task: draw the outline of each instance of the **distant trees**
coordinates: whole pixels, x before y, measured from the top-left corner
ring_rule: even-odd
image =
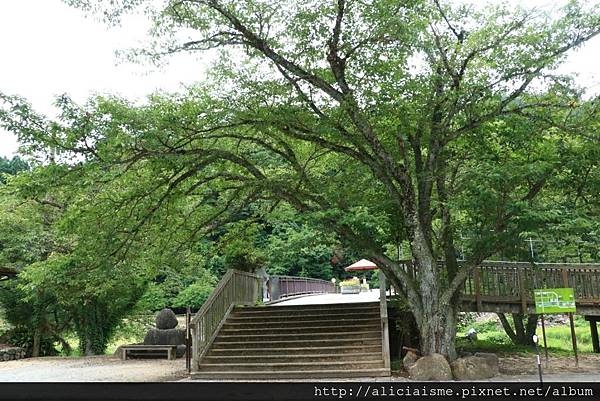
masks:
[[[12,175],[16,174],[21,171],[27,171],[29,168],[29,164],[18,156],[15,156],[11,159],[0,156],[0,183],[5,183],[6,181],[5,174]]]

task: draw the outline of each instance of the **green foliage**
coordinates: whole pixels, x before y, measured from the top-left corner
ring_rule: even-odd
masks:
[[[249,272],[253,272],[264,264],[264,256],[261,251],[256,245],[259,239],[260,227],[256,224],[243,222],[233,223],[227,227],[227,231],[219,240],[219,246],[224,258],[224,263],[227,268],[235,269]]]
[[[0,157],[0,184],[6,183],[6,177],[8,176],[15,175],[20,172],[29,170],[29,164],[18,156],[14,156],[10,161],[9,159],[4,157]]]
[[[286,221],[277,220],[272,222],[273,228],[264,245],[268,269],[269,273],[305,277],[309,277],[330,280],[333,276],[331,259],[335,242],[331,237],[319,230],[306,224],[301,224],[290,219]]]
[[[26,326],[16,326],[7,332],[3,337],[3,341],[11,345],[20,347],[26,350],[26,354],[30,357],[32,353],[34,333],[30,327]],[[55,343],[57,341],[56,337],[43,336],[40,341],[40,349],[39,356],[54,356],[58,355]]]
[[[174,299],[172,303],[173,307],[185,307],[189,306],[194,309],[199,309],[213,291],[213,286],[209,284],[197,282],[190,285],[180,292]]]
[[[55,297],[45,291],[38,291],[31,297],[19,287],[19,278],[0,282],[0,305],[4,311],[3,317],[11,326],[4,335],[5,342],[25,348],[30,356],[33,352],[35,334],[39,335],[39,349],[35,351],[41,356],[57,354],[53,344],[61,339],[62,331],[69,325],[70,317],[57,305]]]
[[[498,331],[499,327],[499,326],[498,322],[494,319],[489,319],[487,320],[482,320],[478,322],[475,322],[469,326],[469,328],[473,327],[479,333],[483,333],[494,332]]]
[[[154,283],[150,283],[147,288],[142,297],[138,301],[136,306],[136,310],[145,311],[156,311],[160,310],[169,305],[168,297],[161,285]]]

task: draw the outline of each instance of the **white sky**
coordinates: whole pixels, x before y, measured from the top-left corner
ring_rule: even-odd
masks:
[[[82,11],[67,6],[59,0],[0,0],[0,90],[7,94],[17,94],[28,99],[37,111],[52,115],[54,110],[52,104],[56,95],[67,93],[77,102],[83,102],[93,93],[117,93],[132,99],[140,99],[157,90],[176,91],[184,85],[203,79],[205,63],[198,56],[180,55],[160,70],[151,70],[150,66],[116,63],[115,50],[137,47],[146,37],[146,20],[142,17],[133,17],[125,20],[121,28],[108,28],[103,23],[85,17]],[[600,76],[596,72],[600,63],[600,38],[597,37],[571,56],[561,71],[579,73],[581,85],[599,89]],[[13,157],[19,145],[13,135],[0,130],[0,156]],[[549,0],[509,0],[516,4],[520,3],[532,6],[549,4]]]

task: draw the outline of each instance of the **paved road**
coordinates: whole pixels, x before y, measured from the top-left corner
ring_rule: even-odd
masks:
[[[313,295],[296,298],[274,304],[273,306],[304,305],[326,304],[349,303],[375,302],[379,302],[379,289],[374,289],[367,292],[362,292],[358,294],[331,294]]]

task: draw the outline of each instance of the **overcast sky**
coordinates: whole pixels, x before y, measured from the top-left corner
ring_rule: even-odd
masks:
[[[189,84],[202,79],[204,74],[203,63],[199,56],[180,55],[160,70],[152,69],[148,66],[116,63],[115,50],[135,47],[141,43],[145,37],[147,23],[143,17],[128,18],[121,28],[108,28],[102,23],[85,17],[81,11],[67,6],[59,0],[0,0],[0,90],[7,94],[17,94],[28,99],[38,111],[53,115],[52,103],[56,95],[66,93],[79,102],[83,102],[93,93],[117,93],[132,99],[140,99],[157,90],[173,91],[181,88],[182,84]],[[579,84],[600,89],[600,76],[596,71],[600,65],[600,38],[597,37],[571,56],[561,71],[580,74]],[[12,135],[0,129],[0,156],[12,157],[17,150],[18,144]],[[522,3],[528,6],[548,4],[550,0],[511,0],[512,3]]]

